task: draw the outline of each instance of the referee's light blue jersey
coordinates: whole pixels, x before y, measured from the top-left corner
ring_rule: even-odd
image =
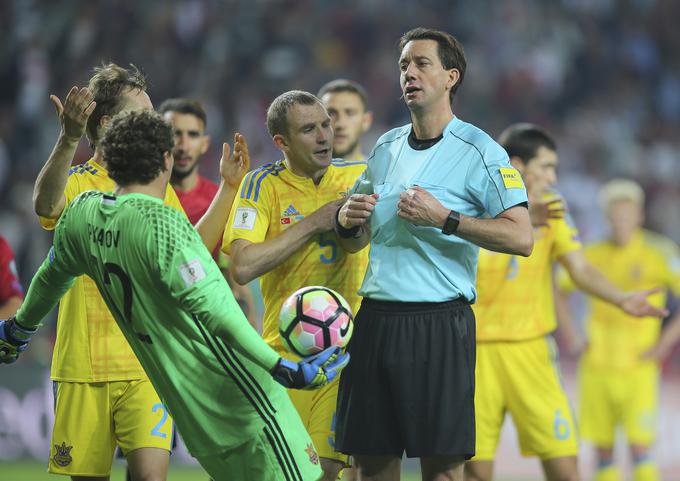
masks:
[[[518,172],[510,165],[507,152],[487,134],[478,128],[455,118],[444,128],[442,140],[427,149],[417,150],[408,145],[408,137],[412,128],[411,124],[392,130],[381,136],[368,160],[368,167],[361,178],[372,181],[379,198],[371,220],[372,233],[369,266],[359,294],[373,299],[408,302],[440,302],[462,297],[473,303],[476,297],[475,282],[479,247],[455,235],[444,235],[440,228],[416,226],[398,217],[397,208],[400,193],[416,184],[428,191],[446,207],[472,217],[493,217],[514,206],[527,202],[527,194]]]

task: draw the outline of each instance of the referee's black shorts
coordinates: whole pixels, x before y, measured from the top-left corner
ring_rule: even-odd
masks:
[[[440,303],[405,303],[364,299],[355,319],[354,332],[348,348],[350,363],[341,375],[337,407],[336,450],[353,455],[402,455],[405,450],[407,457],[450,456],[468,459],[475,455],[474,389],[475,375],[475,319],[469,303],[457,300]]]

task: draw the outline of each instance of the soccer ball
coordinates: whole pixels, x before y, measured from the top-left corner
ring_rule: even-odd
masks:
[[[345,347],[350,340],[353,329],[353,317],[348,303],[340,294],[328,288],[320,286],[310,286],[299,289],[286,299],[281,308],[279,316],[279,330],[281,338],[288,350],[302,357],[310,356],[332,346]]]

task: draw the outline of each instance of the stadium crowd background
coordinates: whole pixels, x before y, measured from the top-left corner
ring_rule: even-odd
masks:
[[[400,99],[395,50],[400,34],[418,24],[450,31],[462,41],[468,58],[468,72],[454,104],[454,113],[495,135],[513,121],[531,121],[543,126],[556,136],[561,161],[558,185],[586,242],[600,238],[606,231],[606,223],[597,205],[597,188],[612,177],[627,177],[637,180],[647,193],[646,226],[680,242],[680,29],[680,2],[669,0],[512,0],[500,2],[473,0],[354,0],[337,3],[329,0],[256,0],[242,1],[186,0],[159,2],[151,0],[106,0],[87,2],[76,0],[8,0],[0,3],[0,231],[14,248],[24,287],[48,250],[51,236],[40,228],[31,205],[33,183],[57,135],[58,123],[48,94],[64,97],[72,85],[83,85],[95,64],[110,60],[123,65],[134,63],[148,74],[151,99],[157,107],[167,97],[186,96],[202,100],[208,109],[208,131],[214,142],[202,164],[201,173],[216,178],[220,142],[238,131],[247,136],[254,166],[279,158],[264,127],[266,105],[277,95],[293,87],[314,92],[326,81],[339,77],[354,79],[366,87],[375,122],[364,143],[368,150],[379,133],[408,121],[408,112]],[[47,342],[28,351],[33,359],[48,364],[52,347]],[[76,161],[85,161],[91,152],[83,140]],[[680,366],[676,355],[666,370]]]

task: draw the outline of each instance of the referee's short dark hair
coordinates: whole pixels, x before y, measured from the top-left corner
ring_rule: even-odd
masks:
[[[280,95],[272,101],[267,111],[266,119],[267,129],[270,135],[273,137],[278,134],[285,135],[289,133],[288,129],[287,114],[290,109],[296,104],[307,105],[322,104],[318,98],[309,92],[297,90],[291,90]]]
[[[452,101],[458,88],[462,84],[465,74],[467,62],[462,44],[451,34],[439,30],[421,27],[417,27],[403,34],[398,43],[399,56],[407,43],[414,40],[433,40],[437,42],[438,46],[438,54],[444,69],[449,70],[454,68],[458,70],[460,75],[458,81],[453,86],[450,91],[450,101]]]
[[[337,93],[346,92],[356,94],[360,99],[366,112],[368,109],[368,100],[366,90],[361,85],[354,81],[346,79],[335,79],[323,85],[316,95],[320,99],[328,93]]]
[[[556,145],[554,140],[545,130],[534,124],[528,123],[517,123],[509,126],[502,132],[498,139],[499,144],[505,149],[510,158],[515,157],[519,158],[523,164],[527,164],[531,159],[535,157],[540,147],[544,147],[552,151],[556,151]]]
[[[161,115],[151,110],[121,112],[112,119],[110,127],[106,130],[100,143],[110,176],[118,185],[125,186],[132,184],[148,184],[156,178],[165,168],[165,154],[171,152],[174,144],[171,126]]]
[[[161,115],[165,114],[167,112],[175,112],[183,114],[189,114],[193,115],[202,121],[204,130],[207,126],[207,116],[203,104],[197,100],[185,98],[171,98],[165,100],[160,106],[158,110]]]

